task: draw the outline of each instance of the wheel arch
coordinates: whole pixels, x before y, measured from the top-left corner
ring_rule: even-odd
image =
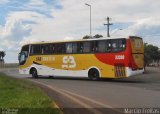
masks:
[[[31,67],[29,71],[29,74],[32,74],[33,70],[36,70],[38,75],[38,72],[36,68],[35,67]]]
[[[91,66],[88,70],[88,74],[89,76],[89,72],[92,70],[97,70],[99,74],[99,78],[101,78],[101,72],[99,68],[94,66],[92,68]]]

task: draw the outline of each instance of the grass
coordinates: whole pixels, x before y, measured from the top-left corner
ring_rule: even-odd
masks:
[[[33,113],[35,114],[36,112],[39,114],[44,114],[42,113],[49,114],[57,114],[59,113],[59,109],[55,109],[54,107],[54,103],[52,101],[42,90],[31,83],[22,79],[17,79],[9,77],[1,73],[0,74],[0,108],[6,111],[8,109],[14,109],[18,110],[18,114],[22,114],[21,113],[25,114],[29,113]],[[1,111],[0,113],[1,114]]]

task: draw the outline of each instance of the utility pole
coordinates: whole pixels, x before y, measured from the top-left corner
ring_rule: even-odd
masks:
[[[90,39],[92,36],[92,29],[91,28],[92,28],[91,24],[92,26],[91,19],[91,5],[86,3],[85,5],[89,6],[90,7]]]
[[[107,26],[107,37],[110,37],[109,30],[110,25],[114,25],[108,21],[110,21],[110,18],[108,17],[106,18],[107,24],[104,24],[104,26]]]

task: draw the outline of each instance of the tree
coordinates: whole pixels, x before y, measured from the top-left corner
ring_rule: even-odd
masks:
[[[85,39],[89,39],[92,38],[88,35],[86,35],[82,38]]]
[[[159,50],[157,56],[158,56],[158,60],[157,61],[159,67],[160,63],[159,65],[160,60],[160,50]]]
[[[92,37],[88,35],[86,35],[82,38],[84,39],[88,39],[95,38],[99,38],[104,37],[102,35],[98,34],[96,34],[96,35]]]
[[[1,63],[4,63],[4,58],[6,54],[5,55],[5,51],[0,51],[0,59]]]
[[[102,35],[98,34],[97,34],[93,37],[95,38],[99,38],[104,37]]]
[[[145,43],[144,46],[144,61],[145,65],[148,65],[153,62],[157,62],[158,65],[160,58],[160,51],[158,47],[151,44],[149,44]]]

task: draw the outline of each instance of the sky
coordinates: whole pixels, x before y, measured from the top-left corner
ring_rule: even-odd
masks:
[[[18,54],[21,48],[21,46],[27,43],[45,41],[51,41],[73,39],[82,39],[82,36],[89,35],[90,31],[89,24],[90,17],[89,15],[90,11],[89,6],[84,5],[86,3],[90,4],[92,8],[91,12],[92,16],[92,35],[99,34],[106,36],[106,26],[104,26],[107,17],[111,17],[110,22],[114,24],[110,28],[110,32],[112,37],[121,36],[134,35],[139,36],[143,38],[144,42],[155,45],[160,47],[160,13],[159,15],[160,7],[160,0],[0,0],[0,49],[6,52],[5,62],[9,63],[13,63],[18,62]]]

